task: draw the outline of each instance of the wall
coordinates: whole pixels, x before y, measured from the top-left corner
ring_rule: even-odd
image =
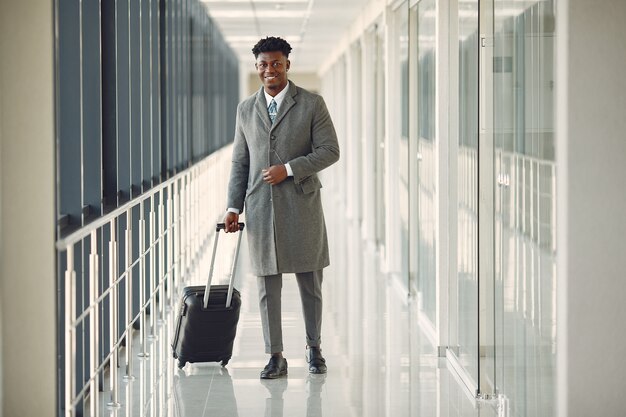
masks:
[[[623,41],[626,36],[626,3],[622,0],[606,0],[591,2],[584,0],[565,0],[558,3],[557,34],[559,55],[557,61],[557,127],[557,164],[559,171],[557,178],[559,232],[556,243],[559,250],[557,303],[558,307],[557,377],[558,385],[558,416],[623,416],[626,405],[624,387],[626,380],[626,335],[624,321],[626,314],[626,281],[624,277],[626,269],[626,220],[626,195],[624,185],[626,178],[626,117],[626,80],[623,74],[626,63]]]
[[[54,188],[53,32],[53,3],[48,0],[18,1],[5,0],[0,3],[0,129],[0,272],[2,280],[0,284],[0,338],[2,342],[0,363],[3,404],[0,413],[7,417],[55,416],[56,374],[55,327]]]
[[[2,347],[3,343],[3,325],[2,327],[3,319],[2,311],[3,309],[2,294],[0,291],[0,417],[4,416],[3,415],[3,351]],[[4,265],[3,252],[4,242],[2,222],[2,171],[0,165],[0,265]],[[0,164],[2,161],[2,144],[3,140],[2,119],[2,107],[0,104]],[[0,66],[0,97],[2,97],[2,70]],[[2,287],[3,277],[1,269],[0,272],[0,290]],[[3,51],[1,48],[0,53]]]

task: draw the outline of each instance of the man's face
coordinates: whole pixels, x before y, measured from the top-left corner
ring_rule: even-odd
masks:
[[[290,65],[290,61],[279,51],[275,51],[273,52],[263,52],[258,55],[255,66],[256,66],[258,73],[267,93],[273,96],[280,92],[288,83],[287,76],[287,71]]]

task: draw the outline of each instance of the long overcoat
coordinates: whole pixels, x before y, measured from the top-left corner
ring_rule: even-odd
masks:
[[[253,274],[263,276],[285,273],[307,272],[321,269],[329,265],[328,242],[320,194],[321,184],[317,173],[339,160],[339,148],[336,133],[326,106],[322,97],[299,87],[290,81],[287,93],[280,107],[273,125],[270,120],[263,88],[238,105],[230,181],[228,191],[228,206],[245,212],[247,235]],[[270,166],[289,163],[294,175],[273,187],[262,180],[262,170]]]

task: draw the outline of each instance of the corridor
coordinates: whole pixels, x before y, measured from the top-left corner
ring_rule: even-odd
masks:
[[[225,368],[215,363],[187,364],[181,371],[177,367],[168,343],[172,340],[175,321],[174,309],[169,311],[167,320],[159,325],[156,338],[147,341],[148,358],[135,360],[134,381],[119,376],[120,408],[109,407],[110,391],[101,395],[101,415],[120,417],[161,416],[184,417],[340,417],[497,417],[500,404],[496,401],[477,402],[449,370],[445,358],[438,358],[431,344],[421,331],[408,331],[417,324],[410,319],[417,316],[398,285],[376,276],[373,256],[356,248],[357,258],[350,260],[351,265],[363,265],[363,276],[347,278],[331,266],[325,275],[324,288],[325,299],[323,349],[329,368],[327,375],[312,375],[308,373],[304,356],[304,328],[297,285],[293,275],[285,275],[283,291],[283,322],[286,358],[289,364],[289,377],[275,380],[259,380],[259,373],[266,363],[257,298],[256,278],[246,272],[248,252],[246,247],[242,247],[236,284],[242,295],[241,313],[232,359]],[[354,299],[346,292],[354,290],[353,283],[360,283],[364,304],[373,306],[360,316],[349,310],[354,307]],[[341,226],[338,221],[331,229],[331,238],[348,235],[349,227]],[[234,237],[228,236],[220,239],[220,251],[232,249]],[[225,279],[228,274],[225,265],[217,265],[215,276]],[[139,343],[135,343],[137,354],[140,350]],[[204,284],[198,279],[192,285]]]
[[[270,417],[558,417],[625,417],[626,318],[626,200],[625,79],[626,0],[4,0],[0,2],[0,417]],[[264,351],[256,281],[244,238],[235,284],[243,300],[232,359],[224,369],[217,364],[189,364],[179,371],[171,347],[183,287],[206,283],[216,222],[223,221],[226,210],[249,216],[248,231],[259,225],[275,232],[258,240],[267,247],[283,245],[297,271],[324,268],[306,263],[313,233],[296,230],[313,223],[326,228],[331,265],[324,269],[322,347],[329,368],[325,377],[307,374],[304,327],[295,277],[285,276],[283,296],[284,338],[289,377],[265,382],[258,377],[268,359]],[[234,246],[233,235],[221,237],[219,261],[231,259]],[[224,280],[228,266],[218,264],[214,283]],[[266,207],[266,221],[258,221],[251,208]],[[236,194],[226,192],[234,165]],[[260,54],[250,52],[268,41],[276,44]],[[293,195],[315,198],[295,206]],[[325,223],[320,219],[318,194],[323,201]],[[259,260],[279,260],[271,251]],[[276,240],[279,223],[287,237]]]

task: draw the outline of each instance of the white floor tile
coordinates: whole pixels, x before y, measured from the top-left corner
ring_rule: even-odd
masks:
[[[288,378],[267,381],[259,380],[259,373],[269,359],[263,348],[263,337],[258,309],[256,279],[243,270],[238,274],[237,285],[242,295],[241,315],[232,359],[225,369],[218,364],[189,364],[182,370],[177,369],[169,344],[173,335],[175,317],[171,311],[167,322],[158,326],[157,339],[148,342],[149,358],[143,359],[134,356],[133,381],[123,381],[124,367],[120,368],[119,398],[120,408],[109,408],[110,392],[103,393],[101,400],[102,415],[125,417],[202,417],[206,416],[225,417],[322,417],[443,417],[496,416],[494,408],[488,404],[477,405],[452,376],[446,365],[446,361],[437,357],[433,348],[419,329],[414,314],[392,281],[375,276],[376,266],[367,264],[372,260],[363,255],[362,266],[364,287],[360,289],[364,302],[372,308],[358,307],[346,294],[345,282],[331,269],[325,274],[324,289],[325,299],[322,349],[329,368],[328,375],[308,375],[304,354],[305,346],[304,328],[297,285],[293,275],[284,276],[283,297],[284,354],[289,364]],[[242,248],[242,264],[246,264],[247,248]],[[135,356],[139,349],[138,340],[135,336]]]

